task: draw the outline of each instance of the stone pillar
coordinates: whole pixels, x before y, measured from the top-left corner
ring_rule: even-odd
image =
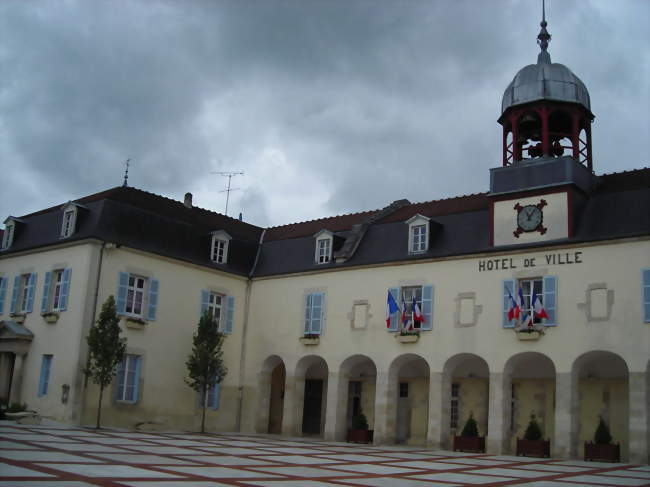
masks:
[[[292,377],[287,375],[285,381],[285,394],[283,408],[283,415],[282,434],[285,436],[300,436],[302,432],[302,418],[304,398],[304,388],[305,382],[304,378],[300,378]]]
[[[556,373],[555,388],[555,429],[554,440],[552,446],[552,456],[555,458],[573,458],[577,457],[576,443],[577,431],[577,426],[579,411],[577,401],[578,392],[577,389],[577,381],[573,376],[572,372]]]
[[[648,416],[648,380],[645,372],[629,372],[629,463],[646,464],[650,462],[649,454],[648,435],[648,428],[650,428],[650,422]]]
[[[439,372],[430,373],[429,396],[429,409],[428,422],[427,447],[434,449],[443,449],[443,444],[442,440],[443,422],[444,399],[443,388],[443,374]]]
[[[271,372],[265,371],[259,373],[258,378],[258,389],[257,391],[258,395],[256,417],[257,415],[257,420],[255,424],[255,432],[263,434],[268,432],[269,422],[270,397],[271,389]]]
[[[374,438],[373,443],[377,445],[385,444],[390,442],[389,437],[389,420],[388,415],[390,398],[389,393],[389,375],[387,371],[377,371],[376,379],[375,404]]]
[[[507,453],[509,450],[510,431],[509,430],[509,420],[511,413],[511,377],[502,373],[490,373],[489,381],[489,401],[488,424],[488,432],[486,440],[486,451],[490,454],[497,455]]]
[[[21,391],[22,387],[23,371],[26,354],[22,354],[16,353],[15,357],[14,366],[11,383],[11,388],[10,392],[9,403],[21,403]]]
[[[324,439],[332,441],[345,441],[346,433],[347,396],[348,380],[348,375],[334,372],[330,372],[328,378],[326,416],[324,432]]]

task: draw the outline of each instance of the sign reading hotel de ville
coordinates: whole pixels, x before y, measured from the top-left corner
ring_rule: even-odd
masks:
[[[557,266],[579,264],[583,264],[583,251],[575,251],[562,251],[531,255],[519,255],[512,257],[503,257],[484,259],[478,260],[478,272],[502,270],[527,269],[529,268]]]

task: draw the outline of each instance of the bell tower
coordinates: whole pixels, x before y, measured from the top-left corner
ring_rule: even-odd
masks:
[[[583,82],[564,65],[553,63],[547,49],[551,36],[546,28],[545,9],[543,5],[543,14],[537,41],[541,49],[537,59],[537,63],[526,66],[518,72],[504,93],[502,101],[502,113],[498,120],[503,127],[503,166],[528,162],[534,159],[569,156],[593,172],[591,144],[591,123],[595,117],[591,112],[589,92]]]

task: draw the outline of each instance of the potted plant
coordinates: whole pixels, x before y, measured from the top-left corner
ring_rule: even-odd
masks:
[[[318,334],[306,334],[302,337],[300,337],[299,341],[304,345],[318,345],[320,340],[320,335]]]
[[[127,328],[141,330],[145,327],[147,323],[144,319],[137,317],[127,316],[125,319],[125,324]]]
[[[47,323],[52,324],[56,323],[58,321],[59,315],[58,313],[53,311],[48,311],[50,312],[45,312],[41,314],[41,315]]]
[[[608,427],[602,416],[600,416],[599,423],[595,433],[593,442],[585,442],[584,451],[584,457],[586,461],[620,462],[620,444],[616,444],[612,443],[612,437]]]
[[[419,330],[414,329],[410,330],[408,329],[402,328],[396,336],[397,340],[402,343],[414,343],[418,341],[420,335]]]
[[[473,417],[473,413],[471,413],[460,435],[461,436],[455,435],[453,442],[453,451],[474,452],[485,452],[485,436],[479,436],[477,421]]]
[[[24,323],[26,318],[26,314],[24,313],[11,313],[10,316],[11,320],[15,322],[16,324],[20,324]]]
[[[515,328],[515,330],[517,337],[520,341],[537,340],[545,334],[543,326],[536,326],[531,325],[527,326],[522,326]]]
[[[530,421],[522,439],[517,438],[516,449],[517,456],[521,455],[523,456],[550,457],[550,440],[544,440],[542,437],[542,431],[533,413],[530,420]]]
[[[369,430],[367,419],[361,410],[360,412],[352,417],[352,427],[348,431],[348,435],[347,442],[364,443],[372,443],[374,430]]]

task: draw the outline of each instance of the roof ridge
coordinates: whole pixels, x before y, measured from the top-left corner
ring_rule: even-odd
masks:
[[[426,204],[434,203],[456,199],[466,198],[478,196],[487,196],[490,192],[481,192],[477,193],[472,193],[464,195],[454,196],[449,197],[419,202],[415,202],[410,204],[412,206]]]
[[[369,210],[358,212],[346,213],[338,215],[331,216],[314,219],[296,222],[280,225],[275,226],[267,227],[267,229],[276,229],[294,226],[295,225],[302,225],[308,223],[312,223],[320,221],[325,220],[344,217],[374,213],[381,211],[381,209],[377,209],[373,210]]]

